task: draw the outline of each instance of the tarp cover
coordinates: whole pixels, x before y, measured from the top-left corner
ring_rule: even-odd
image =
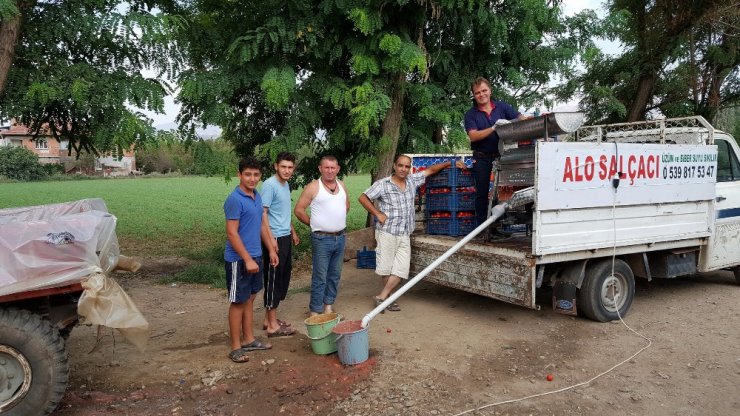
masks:
[[[109,213],[103,199],[86,199],[73,202],[0,210],[0,296],[79,283],[85,288],[78,307],[78,312],[86,323],[103,325],[121,330],[122,334],[139,348],[143,348],[148,337],[148,324],[134,304],[117,284],[106,275],[117,266],[120,251],[115,231],[117,218]]]
[[[22,208],[0,209],[0,296],[10,294],[71,284],[80,282],[95,272],[109,273],[116,266],[119,253],[119,248],[115,232],[116,218],[108,212],[106,205],[101,199],[89,199],[72,202]]]

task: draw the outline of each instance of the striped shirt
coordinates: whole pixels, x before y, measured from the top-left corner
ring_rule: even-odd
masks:
[[[425,176],[423,172],[417,172],[406,177],[406,185],[405,190],[401,190],[396,184],[392,182],[390,176],[377,181],[369,188],[364,193],[369,199],[377,202],[379,210],[385,214],[387,218],[384,224],[377,223],[376,229],[398,236],[405,235],[410,235],[414,229],[414,198],[416,193],[416,189],[425,182]]]

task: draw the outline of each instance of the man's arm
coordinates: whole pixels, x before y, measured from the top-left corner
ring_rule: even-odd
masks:
[[[314,197],[316,196],[318,189],[318,181],[313,181],[304,188],[294,209],[294,213],[297,219],[303,223],[310,226],[310,218],[306,211]]]
[[[261,239],[263,244],[268,250],[270,261],[270,265],[274,267],[278,265],[279,261],[277,253],[277,243],[269,227],[269,222],[267,224],[263,221],[261,229]],[[263,220],[267,217],[267,213],[266,208],[263,212]]]
[[[349,194],[346,187],[342,181],[337,180],[337,181],[342,188],[344,189],[346,198],[346,211],[348,214],[350,207],[350,205]]]
[[[245,266],[248,273],[257,273],[259,270],[259,265],[255,262],[246,249],[238,233],[239,220],[226,220],[226,230],[227,238],[235,252],[245,261]]]
[[[470,130],[467,132],[470,142],[476,142],[484,139],[492,134],[495,130],[495,126],[491,126],[491,127],[480,130]]]
[[[278,249],[277,242],[275,237],[271,230],[269,223],[269,208],[265,206],[263,210],[262,221],[262,228],[261,232],[264,231],[268,233],[268,238],[272,243],[276,252]]]
[[[300,238],[293,225],[291,221],[291,235],[292,243],[295,245],[299,245],[300,243]]]
[[[387,218],[386,214],[376,208],[373,203],[367,195],[363,193],[358,199],[361,205],[372,215],[378,219],[379,224],[384,224]]]
[[[429,167],[422,172],[425,177],[433,175],[438,173],[444,169],[452,165],[451,161],[448,161],[433,165]],[[456,160],[456,167],[462,169],[466,168],[465,167],[464,163],[460,160]]]

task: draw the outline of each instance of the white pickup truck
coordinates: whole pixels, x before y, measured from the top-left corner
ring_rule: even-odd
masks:
[[[611,321],[628,312],[634,297],[636,276],[647,279],[668,278],[723,269],[731,270],[740,284],[740,150],[736,141],[728,134],[715,130],[701,116],[643,122],[583,127],[563,141],[538,140],[527,147],[512,146],[503,152],[493,194],[495,202],[499,202],[518,189],[534,187],[534,202],[500,220],[521,232],[499,241],[473,240],[438,266],[426,279],[433,282],[535,309],[535,294],[544,284],[553,287],[553,307],[557,312],[575,315],[579,312],[596,321]],[[412,236],[412,273],[418,273],[458,242],[460,238],[417,233]]]

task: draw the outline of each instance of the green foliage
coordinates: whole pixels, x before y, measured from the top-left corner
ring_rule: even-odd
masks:
[[[159,131],[155,139],[142,144],[136,151],[137,164],[140,170],[147,174],[156,172],[164,174],[174,172],[189,175],[198,175],[222,177],[230,177],[236,169],[238,161],[231,144],[221,139],[211,140],[182,138],[180,134],[174,131]]]
[[[24,147],[8,146],[0,147],[0,177],[5,177],[9,179],[23,181],[30,181],[43,179],[47,176],[47,172],[39,163],[38,156],[28,149]]]
[[[610,13],[599,23],[597,31],[609,39],[621,42],[625,50],[617,56],[606,56],[588,51],[584,56],[588,72],[570,82],[568,88],[581,90],[583,97],[581,104],[591,122],[632,121],[658,115],[670,117],[701,115],[711,122],[720,108],[734,106],[740,102],[740,12],[734,4],[722,1],[697,2],[690,0],[680,0],[669,3],[644,0],[610,0],[605,3]]]
[[[268,108],[273,111],[283,111],[288,104],[291,94],[295,88],[295,73],[291,68],[285,67],[279,68],[271,68],[265,72],[260,86],[265,96],[265,100]]]
[[[0,118],[13,118],[37,131],[46,125],[57,139],[70,141],[70,152],[86,151],[92,153],[129,148],[132,143],[150,138],[154,133],[150,119],[130,109],[130,105],[153,111],[163,112],[164,97],[171,89],[161,79],[165,76],[172,77],[181,60],[171,41],[173,30],[184,30],[184,20],[169,14],[177,9],[173,1],[132,0],[124,2],[113,0],[66,0],[61,2],[15,2],[22,16],[22,25],[13,64],[8,75],[7,87],[0,97]],[[0,0],[0,15],[7,15],[8,0]],[[143,69],[155,73],[149,77],[142,75]]]
[[[314,0],[295,2],[268,0],[261,2],[196,0],[187,4],[183,14],[189,24],[176,35],[190,67],[178,75],[181,88],[178,98],[183,105],[179,120],[186,130],[206,123],[223,127],[223,137],[234,145],[237,155],[254,154],[266,161],[283,149],[302,155],[298,168],[298,184],[317,176],[317,158],[328,152],[338,157],[345,172],[376,167],[397,152],[435,151],[465,148],[469,145],[461,126],[463,114],[470,106],[469,82],[477,76],[490,77],[497,98],[507,100],[517,108],[544,101],[552,74],[559,73],[568,80],[579,51],[591,45],[591,15],[564,19],[557,3],[544,0],[513,0],[493,3],[483,0],[433,2],[404,0],[388,2],[358,0],[336,1]]]
[[[378,30],[382,27],[382,23],[380,13],[376,13],[365,8],[355,8],[349,11],[349,18],[354,24],[354,29],[360,32],[364,35],[368,35]]]
[[[17,15],[19,11],[14,1],[10,0],[0,0],[0,22],[8,20]]]
[[[392,34],[385,34],[381,36],[379,47],[382,51],[392,55],[397,54],[400,50],[402,46],[402,41],[400,37],[396,35]]]

